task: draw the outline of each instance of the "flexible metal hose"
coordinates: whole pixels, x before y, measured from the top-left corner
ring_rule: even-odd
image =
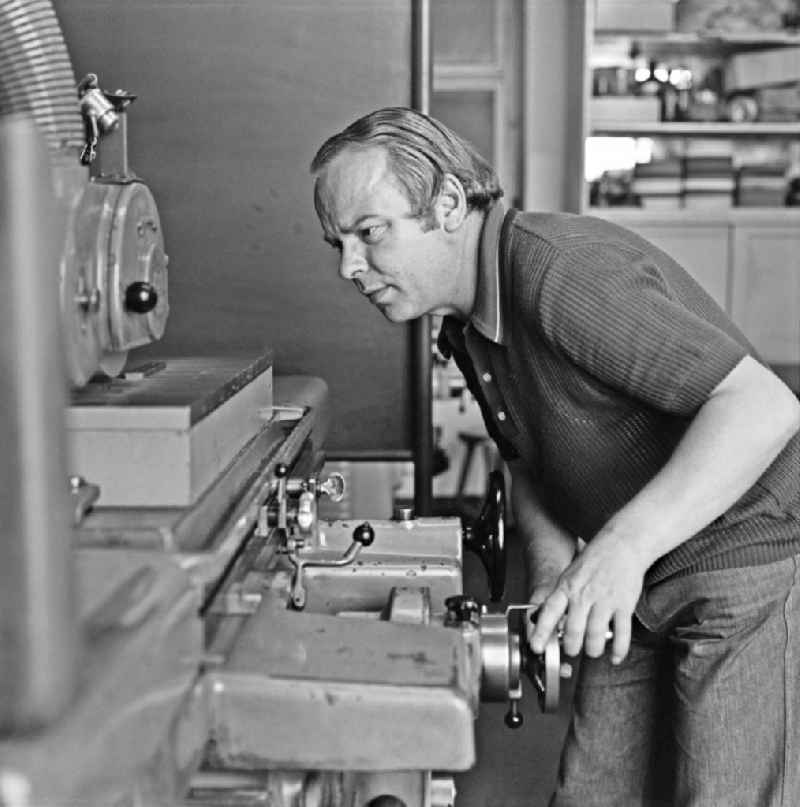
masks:
[[[76,84],[70,59],[60,26],[50,0],[0,0],[0,114],[17,112],[24,113],[33,118],[51,150],[80,149],[84,142],[84,132],[76,91]]]

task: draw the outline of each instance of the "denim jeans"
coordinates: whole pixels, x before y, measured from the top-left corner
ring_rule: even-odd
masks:
[[[575,692],[573,716],[562,753],[558,782],[550,807],[619,807],[675,805],[682,807],[800,807],[800,560],[799,556],[767,565],[699,573],[667,580],[645,591],[637,607],[631,651],[620,666],[612,666],[606,657],[581,660]]]

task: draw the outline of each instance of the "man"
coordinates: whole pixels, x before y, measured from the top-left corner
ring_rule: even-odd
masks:
[[[326,141],[313,161],[316,208],[327,240],[340,252],[339,271],[394,323],[431,313],[445,314],[439,345],[455,358],[512,473],[512,504],[526,552],[531,604],[541,605],[531,643],[537,653],[560,622],[566,654],[584,653],[553,805],[671,804],[758,807],[800,804],[800,407],[789,389],[761,363],[737,328],[676,262],[639,236],[593,217],[504,211],[495,174],[475,150],[439,122],[410,110],[394,107],[372,113]]]

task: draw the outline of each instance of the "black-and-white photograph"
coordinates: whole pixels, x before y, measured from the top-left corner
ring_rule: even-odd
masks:
[[[0,0],[0,807],[800,807],[800,0]]]

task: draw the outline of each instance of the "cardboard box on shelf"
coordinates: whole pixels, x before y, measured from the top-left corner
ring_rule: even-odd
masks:
[[[647,96],[598,96],[590,99],[590,120],[593,125],[613,123],[647,123],[658,122],[660,118],[660,102],[657,97]]]
[[[676,9],[676,28],[678,32],[712,35],[738,35],[755,34],[780,30],[784,15],[793,11],[794,0],[680,0]]]
[[[747,90],[800,81],[800,47],[791,46],[758,51],[738,53],[729,58],[725,66],[724,85],[727,93],[738,90]]]
[[[674,27],[674,12],[676,0],[595,0],[595,30],[602,31],[670,32]]]

